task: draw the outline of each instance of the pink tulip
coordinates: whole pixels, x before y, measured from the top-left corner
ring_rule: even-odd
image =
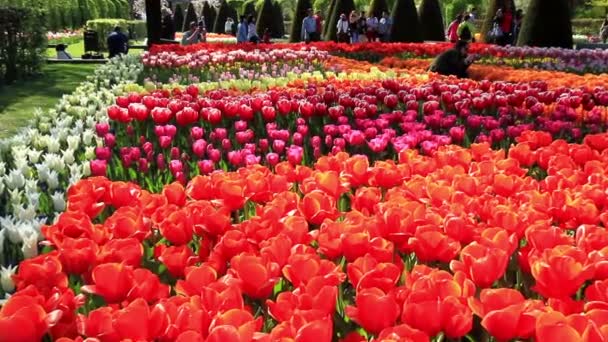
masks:
[[[90,163],[91,174],[94,176],[106,176],[107,172],[107,162],[104,160],[92,160]]]
[[[199,170],[201,174],[206,175],[210,173],[215,169],[214,162],[210,160],[202,160],[197,163],[198,165]]]
[[[96,133],[99,137],[103,137],[107,134],[109,133],[110,128],[109,124],[105,123],[99,123],[95,125]]]

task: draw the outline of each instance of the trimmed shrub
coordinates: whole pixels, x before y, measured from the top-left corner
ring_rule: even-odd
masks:
[[[445,41],[445,36],[444,25],[441,8],[438,0],[423,0],[419,10],[419,16],[422,33],[422,37],[424,40],[437,41]]]
[[[175,8],[174,13],[173,19],[176,30],[180,30],[182,28],[184,21],[184,15],[183,10],[180,4],[177,4]]]
[[[213,32],[222,34],[225,33],[225,28],[224,26],[228,16],[229,16],[230,12],[230,7],[226,1],[227,0],[221,0],[220,4],[214,24],[213,28]]]
[[[259,37],[263,37],[265,30],[268,29],[271,36],[275,37],[277,33],[274,32],[276,25],[274,24],[275,18],[273,18],[273,11],[274,13],[273,7],[272,0],[263,0],[263,4],[258,16],[256,24],[257,32]]]
[[[189,26],[191,22],[198,22],[198,18],[193,4],[191,2],[188,6],[184,20],[181,26],[182,28],[182,32],[185,32],[189,30]]]
[[[388,12],[388,6],[386,2],[386,0],[372,0],[372,1],[369,7],[367,14],[368,17],[373,16],[380,18],[383,12]]]
[[[301,42],[301,29],[303,20],[307,15],[306,11],[310,8],[312,8],[311,0],[298,0],[296,6],[294,17],[292,21],[292,25],[290,37],[290,42]]]
[[[274,18],[273,22],[275,26],[275,27],[273,31],[277,35],[272,37],[274,38],[282,38],[285,34],[285,28],[283,10],[281,5],[278,1],[274,1],[273,8],[273,18]]]
[[[257,2],[257,0],[247,0],[243,5],[241,10],[243,15],[248,16],[256,13],[255,7]]]
[[[532,0],[524,19],[518,41],[518,45],[523,46],[555,47],[572,48],[573,44],[572,29],[572,25],[570,15],[570,7],[567,0]]]
[[[392,24],[391,39],[394,42],[419,42],[423,41],[420,26],[418,15],[414,1],[415,0],[397,0],[394,6],[392,14],[394,26]]]
[[[209,4],[208,2],[205,2],[203,6],[202,13],[204,17],[205,26],[208,32],[213,32],[215,20],[216,18],[216,9],[210,5]]]
[[[8,84],[40,72],[46,56],[46,30],[44,26],[39,24],[45,20],[45,13],[41,6],[30,6],[24,7],[0,5],[0,85]]]
[[[497,11],[501,8],[506,8],[506,6],[510,6],[511,10],[514,16],[516,10],[515,1],[513,0],[490,0],[488,4],[486,14],[483,23],[483,25],[480,32],[483,40],[485,40],[485,37],[489,31],[493,28],[493,19]]]

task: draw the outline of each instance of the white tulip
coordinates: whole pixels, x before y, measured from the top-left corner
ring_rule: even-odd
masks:
[[[57,171],[53,170],[51,170],[48,175],[46,182],[49,189],[49,190],[53,190],[57,188],[59,185],[59,175]]]
[[[0,229],[0,255],[2,255],[4,251],[4,244],[6,237],[6,232],[8,232],[4,229]],[[0,220],[2,219],[0,216]],[[1,220],[0,223],[2,222]]]
[[[56,138],[52,136],[47,136],[46,143],[47,149],[49,153],[55,153],[59,152],[60,148],[61,148],[60,141]]]
[[[8,188],[12,190],[14,189],[23,188],[25,184],[25,178],[23,174],[18,170],[14,169],[16,170],[11,170],[11,171],[8,175],[4,176],[4,180]]]
[[[66,207],[66,202],[64,197],[65,197],[63,192],[55,192],[51,197],[53,204],[54,210],[58,212],[62,212],[65,211]]]
[[[4,266],[0,266],[0,284],[2,288],[5,293],[12,293],[15,289],[15,285],[12,276],[16,273],[17,267],[16,265],[14,266],[6,268]]]
[[[35,164],[39,162],[42,151],[40,150],[29,149],[28,152],[28,156],[30,163]]]
[[[87,177],[91,175],[90,162],[86,162],[84,163],[83,164],[83,174],[86,178]]]
[[[75,162],[74,151],[73,149],[67,148],[69,149],[65,150],[62,156],[62,157],[64,164],[69,165],[73,164]]]
[[[26,207],[25,207],[21,204],[17,205],[13,204],[13,211],[18,219],[25,222],[31,221],[35,219],[36,217],[36,209],[35,207],[30,205]]]
[[[81,129],[74,130],[72,131],[72,135],[67,138],[68,149],[72,150],[76,150],[79,148],[80,144],[80,135],[82,132],[82,127],[79,128]],[[82,124],[82,120],[77,122]]]
[[[29,259],[34,257],[38,255],[38,237],[34,234],[31,235],[26,237],[24,237],[23,244],[21,249],[25,259]]]
[[[54,170],[58,172],[62,172],[65,168],[65,164],[62,158],[57,154],[53,153],[49,153],[44,156],[44,162],[48,167],[50,170]]]
[[[6,163],[0,161],[0,177],[4,176],[6,171]]]
[[[88,146],[85,148],[85,152],[84,155],[87,160],[90,160],[95,159],[96,154],[95,153],[95,147],[93,146]]]
[[[13,205],[21,203],[23,195],[24,195],[23,190],[19,189],[12,189],[14,190],[9,190],[10,203]]]
[[[9,239],[12,244],[19,244],[22,240],[20,233],[19,235],[19,230],[20,226],[17,223],[14,217],[10,216],[5,217],[0,217],[0,225],[4,228],[0,232],[2,236],[0,240],[3,242],[5,237]]]
[[[95,137],[95,133],[94,131],[90,129],[87,129],[82,132],[82,139],[84,144],[88,146],[92,144],[93,138]]]
[[[47,165],[42,163],[39,163],[35,165],[40,181],[46,182],[47,178],[48,180],[50,170],[48,166]]]
[[[39,207],[39,201],[41,194],[40,192],[30,193],[32,192],[26,192],[25,195],[27,201],[32,207],[37,208]]]

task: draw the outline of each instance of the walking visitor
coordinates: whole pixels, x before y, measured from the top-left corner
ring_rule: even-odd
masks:
[[[356,43],[360,40],[359,39],[358,16],[356,12],[356,11],[353,10],[350,14],[349,19],[349,24],[350,42],[352,43]]]
[[[248,19],[247,36],[247,40],[252,43],[257,44],[260,40],[258,35],[257,34],[256,20],[251,14]]]
[[[313,15],[313,10],[308,8],[307,12],[307,16],[303,19],[302,23],[301,36],[302,34],[301,40],[306,42],[306,43],[319,41],[320,34],[318,30],[317,32],[318,27],[316,18]]]
[[[107,43],[109,54],[109,59],[119,55],[128,53],[128,37],[124,34],[119,26],[116,26],[111,34],[107,37]]]
[[[455,19],[451,22],[446,31],[446,36],[447,40],[453,43],[457,42],[459,37],[458,32],[459,25],[462,23],[464,16],[463,14],[458,14]]]
[[[348,43],[350,38],[349,39],[350,31],[350,25],[349,21],[344,13],[342,13],[339,20],[337,24],[337,38],[338,42],[344,43]]]
[[[382,13],[382,17],[380,20],[378,28],[378,33],[380,37],[380,41],[383,42],[390,42],[390,35],[392,28],[392,19],[389,14],[389,13],[385,11]]]
[[[378,31],[379,21],[376,15],[372,14],[368,19],[367,17],[367,36],[368,42],[375,42],[378,38]]]
[[[248,41],[248,25],[246,17],[243,15],[242,17],[241,15],[241,20],[237,27],[237,43],[244,43]]]

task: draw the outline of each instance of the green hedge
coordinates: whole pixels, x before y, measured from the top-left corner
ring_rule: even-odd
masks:
[[[4,2],[0,2],[0,86],[11,83],[17,80],[23,79],[40,71],[45,59],[46,51],[46,31],[40,22],[44,20],[45,12],[39,7],[22,7],[12,4],[8,5]]]
[[[600,28],[603,22],[603,19],[592,19],[586,18],[584,19],[573,19],[572,22],[573,34],[589,35],[593,35],[595,36],[599,35]]]
[[[86,24],[86,29],[98,32],[99,45],[103,50],[107,49],[106,43],[107,37],[113,30],[115,26],[120,26],[126,35],[129,31],[132,39],[145,39],[147,35],[146,23],[144,21],[136,20],[112,19],[98,19],[94,20],[89,20]]]

